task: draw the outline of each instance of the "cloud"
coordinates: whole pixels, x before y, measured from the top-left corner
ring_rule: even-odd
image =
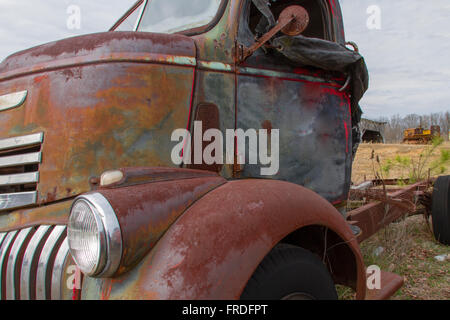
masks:
[[[449,110],[450,92],[448,86],[450,75],[450,66],[448,54],[450,50],[450,6],[447,0],[424,1],[420,0],[341,0],[346,30],[347,39],[357,42],[367,62],[371,76],[370,89],[361,102],[366,116],[372,118],[389,115],[415,113],[423,114]],[[99,0],[95,1],[81,0],[0,0],[0,60],[15,52],[44,43],[80,34],[106,31],[136,0]],[[81,30],[71,30],[67,29],[67,8],[71,5],[77,5],[81,10]],[[381,30],[369,30],[366,25],[368,17],[367,8],[372,5],[377,5],[381,10]]]
[[[0,61],[12,53],[45,43],[76,35],[105,31],[109,29],[136,0],[129,0],[91,1],[85,0],[36,0],[32,1],[26,0],[0,0]],[[67,9],[71,4],[79,7],[81,11],[81,29],[77,30],[70,30],[67,26],[67,20],[71,14],[67,14]]]
[[[344,17],[347,39],[354,41],[358,44],[368,66],[371,78],[370,88],[363,99],[362,104],[366,116],[372,118],[397,114],[404,114],[412,113],[425,114],[450,110],[450,91],[448,87],[450,72],[450,66],[448,54],[450,50],[449,32],[450,22],[450,7],[447,0],[422,1],[418,0],[341,0]],[[369,16],[366,12],[368,5],[377,5],[381,10],[381,30],[369,30],[365,24]]]

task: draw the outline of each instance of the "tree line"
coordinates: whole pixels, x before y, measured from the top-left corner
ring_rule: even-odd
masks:
[[[433,113],[426,115],[409,114],[405,116],[395,115],[391,117],[381,117],[376,121],[384,122],[386,123],[384,136],[386,143],[398,143],[403,142],[404,130],[408,129],[421,127],[428,130],[433,125],[438,125],[441,129],[441,135],[445,140],[449,141],[450,119],[450,111],[445,111],[447,112]]]

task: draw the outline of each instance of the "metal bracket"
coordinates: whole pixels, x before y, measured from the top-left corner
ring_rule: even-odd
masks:
[[[286,8],[280,15],[277,24],[273,28],[260,38],[249,48],[244,47],[242,56],[240,58],[240,62],[244,61],[260,48],[273,38],[280,31],[288,35],[293,36],[301,34],[305,30],[309,24],[309,15],[305,8],[295,5]]]

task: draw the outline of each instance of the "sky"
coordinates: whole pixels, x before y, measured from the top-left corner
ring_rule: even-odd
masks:
[[[410,113],[427,114],[434,112],[450,111],[450,0],[340,0],[344,17],[347,41],[354,41],[359,45],[360,51],[365,58],[370,74],[370,87],[361,103],[365,116],[375,120],[381,116],[391,116],[395,114],[405,115]],[[381,24],[379,29],[375,28],[367,11],[371,6],[375,6],[379,9]],[[370,28],[366,25],[369,19]]]
[[[73,36],[89,33],[107,31],[137,0],[15,0],[0,0],[0,60],[17,51],[22,50],[45,43]],[[70,19],[77,13],[73,9],[80,9],[80,26],[73,23],[74,19]]]
[[[357,43],[361,53],[365,58],[370,72],[370,87],[361,103],[366,118],[377,119],[381,116],[404,115],[412,113],[425,114],[436,112],[450,111],[450,22],[450,0],[341,0],[345,24],[347,39]],[[121,15],[136,1],[134,0],[0,0],[0,60],[17,51],[48,42],[72,36],[108,30]],[[79,26],[72,18],[78,9],[80,14]]]

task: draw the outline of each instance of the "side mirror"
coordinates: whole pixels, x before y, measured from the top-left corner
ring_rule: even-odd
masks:
[[[272,39],[280,30],[283,34],[291,36],[295,36],[299,35],[306,29],[309,24],[310,19],[307,10],[301,6],[297,5],[293,5],[284,9],[281,13],[278,20],[277,24],[273,28],[260,38],[249,48],[244,47],[241,55],[240,62],[243,62],[262,46]]]

